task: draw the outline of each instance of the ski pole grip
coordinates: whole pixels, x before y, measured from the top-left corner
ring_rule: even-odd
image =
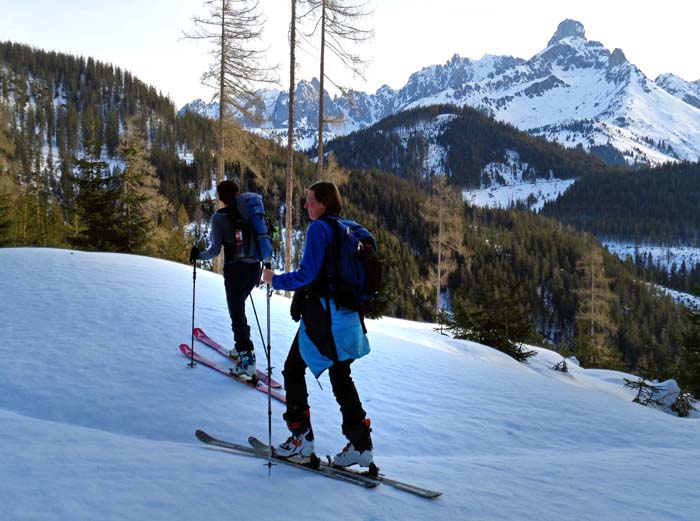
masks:
[[[272,269],[270,261],[265,261],[263,265],[265,269],[270,270]],[[268,284],[268,298],[269,296],[269,295],[272,291],[272,285],[270,284]],[[268,306],[269,304],[269,299],[268,301]],[[268,311],[269,313],[269,308]]]

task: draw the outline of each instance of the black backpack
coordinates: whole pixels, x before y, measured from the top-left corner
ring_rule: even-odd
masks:
[[[271,259],[273,248],[272,239],[269,232],[270,227],[267,221],[261,195],[247,192],[240,194],[237,198],[237,209],[232,209],[231,220],[233,235],[231,239],[232,247],[227,259],[233,262],[240,261],[265,261]]]

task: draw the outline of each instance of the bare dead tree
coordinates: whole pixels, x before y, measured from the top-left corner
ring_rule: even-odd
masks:
[[[291,18],[289,31],[290,61],[289,99],[288,118],[287,161],[286,170],[286,192],[285,215],[285,251],[284,256],[285,272],[291,271],[292,261],[293,221],[293,176],[294,154],[294,131],[295,127],[294,118],[295,86],[296,50],[296,31],[297,17],[296,12],[297,0],[291,0]]]
[[[373,37],[374,31],[360,28],[358,24],[361,20],[369,16],[372,11],[368,8],[369,2],[365,0],[308,0],[311,9],[303,16],[317,15],[318,19],[312,32],[307,37],[320,32],[320,51],[318,149],[317,181],[323,178],[323,146],[324,112],[325,68],[325,54],[326,48],[337,57],[344,66],[348,68],[357,76],[362,76],[366,62],[359,55],[348,50],[348,45],[352,45],[365,42]]]
[[[254,89],[255,84],[276,82],[272,75],[274,68],[261,65],[266,50],[257,49],[253,45],[260,39],[265,21],[260,11],[258,0],[205,0],[204,5],[209,11],[207,17],[194,15],[193,20],[196,27],[195,32],[183,34],[186,39],[205,40],[213,44],[210,53],[212,60],[208,68],[203,74],[201,80],[203,84],[217,90],[212,100],[219,100],[216,184],[224,180],[224,121],[229,106],[241,117],[254,120],[260,116],[255,109],[258,104],[258,97]]]
[[[227,126],[225,120],[231,108],[241,117],[256,120],[260,115],[255,109],[258,104],[258,97],[254,89],[256,83],[274,83],[272,75],[273,68],[261,65],[266,50],[257,49],[253,46],[261,37],[264,20],[260,12],[258,0],[205,0],[204,4],[208,11],[208,17],[194,16],[193,21],[197,30],[191,33],[184,33],[185,38],[210,42],[212,60],[207,70],[202,74],[201,81],[203,85],[213,88],[216,92],[211,100],[219,100],[216,182],[217,186],[225,177]],[[214,264],[215,272],[222,272],[222,262],[218,257]]]
[[[642,377],[635,381],[625,378],[623,378],[625,386],[637,390],[637,394],[633,401],[646,406],[653,405],[659,406],[663,405],[662,401],[655,396],[661,391],[660,387],[647,383]]]

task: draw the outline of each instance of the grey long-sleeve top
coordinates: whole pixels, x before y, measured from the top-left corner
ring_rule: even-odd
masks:
[[[200,253],[199,260],[211,260],[219,255],[225,238],[231,238],[233,235],[229,214],[230,212],[228,208],[222,208],[213,214],[210,221],[210,231],[208,239],[208,249]]]
[[[210,260],[218,256],[223,245],[226,254],[226,250],[233,251],[225,246],[233,246],[233,229],[231,221],[231,212],[235,212],[237,208],[229,206],[218,210],[211,218],[210,223],[210,231],[208,239],[208,249],[200,253],[198,260]],[[255,263],[260,261],[251,259],[239,259],[233,262]]]

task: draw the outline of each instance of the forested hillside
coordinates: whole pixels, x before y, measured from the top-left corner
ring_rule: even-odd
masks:
[[[7,244],[60,246],[77,245],[89,247],[92,240],[100,235],[100,227],[114,228],[104,235],[110,238],[100,246],[113,249],[154,254],[165,251],[168,258],[183,259],[178,251],[184,240],[184,228],[197,204],[199,188],[210,186],[209,164],[211,160],[211,122],[195,115],[176,118],[174,105],[171,101],[124,70],[92,59],[39,50],[6,41],[0,44],[0,133],[7,145],[0,153],[4,155],[5,169],[2,190],[3,208],[14,208],[12,223],[5,223],[2,241]],[[119,217],[126,212],[135,217],[127,224]],[[178,152],[189,154],[195,161],[182,161]],[[99,190],[112,192],[106,198],[99,194]],[[137,185],[139,192],[125,195]]]
[[[602,238],[642,244],[700,247],[700,163],[681,162],[644,170],[608,172],[580,178],[561,198],[544,206],[541,214],[546,215]],[[657,266],[649,259],[638,254],[632,259],[635,265],[655,282],[680,291],[700,295],[700,263],[696,265],[681,264],[668,269]]]
[[[205,224],[214,209],[211,193],[215,160],[215,137],[212,120],[188,112],[176,117],[174,103],[120,68],[93,60],[38,50],[8,42],[0,45],[0,79],[3,89],[0,98],[0,245],[35,245],[142,253],[185,262],[195,229],[188,226],[193,220]],[[269,215],[275,228],[280,229],[284,210],[286,151],[272,142],[235,129],[237,145],[226,163],[226,176],[237,180],[245,188],[264,192]],[[415,254],[392,233],[377,229],[384,255],[398,260],[387,264],[403,267],[387,271],[388,290],[396,297],[388,312],[413,319],[428,318],[418,296],[409,293],[419,275]],[[295,155],[295,227],[301,231],[307,224],[303,206],[306,188],[315,180],[315,165],[302,154]],[[364,214],[349,196],[346,211],[359,217]],[[298,239],[297,255],[302,251],[303,233]],[[280,237],[276,236],[279,260]]]
[[[523,211],[481,209],[464,206],[460,216],[464,223],[462,239],[466,253],[460,257],[446,285],[450,298],[447,306],[454,311],[446,319],[467,329],[491,322],[517,340],[552,346],[563,353],[575,354],[585,366],[639,368],[641,363],[649,374],[659,377],[674,375],[678,369],[677,354],[686,326],[686,320],[678,305],[648,284],[649,272],[609,253],[593,236],[579,232],[554,220]],[[425,220],[425,203],[430,200],[430,194],[409,181],[379,171],[353,171],[345,191],[355,203],[365,209],[364,219],[381,229],[382,225],[397,233],[413,254],[404,257],[405,250],[399,253],[399,264],[390,264],[389,269],[403,274],[391,277],[408,285],[393,300],[393,310],[400,316],[421,316],[430,319],[434,295],[429,269],[436,261],[436,250],[430,246],[430,238],[438,231]]]
[[[538,339],[543,336],[561,350],[575,353],[585,365],[638,367],[641,358],[654,374],[671,374],[674,370],[674,356],[684,330],[682,313],[674,302],[656,292],[626,264],[610,253],[591,235],[579,233],[552,220],[525,211],[486,210],[467,208],[466,217],[471,226],[466,240],[472,253],[471,264],[455,274],[457,290],[454,306],[473,311],[483,301],[502,302],[501,306],[494,306],[493,313],[509,313],[508,305],[513,317],[524,315],[535,325],[531,338]]]
[[[498,122],[469,107],[459,108],[447,104],[414,109],[391,116],[368,128],[334,140],[326,144],[326,150],[335,154],[339,163],[348,168],[368,169],[373,168],[391,172],[408,179],[425,181],[431,172],[438,174],[447,173],[453,185],[463,188],[478,188],[488,184],[483,175],[484,167],[491,163],[502,163],[508,151],[513,151],[518,154],[525,171],[525,179],[572,178],[603,172],[609,168],[595,157],[580,150],[567,149],[557,144],[533,137],[509,125]]]
[[[640,243],[700,246],[700,163],[682,162],[662,165],[656,168],[632,171],[603,172],[582,177],[559,199],[544,206],[541,213],[602,237],[610,237]]]

